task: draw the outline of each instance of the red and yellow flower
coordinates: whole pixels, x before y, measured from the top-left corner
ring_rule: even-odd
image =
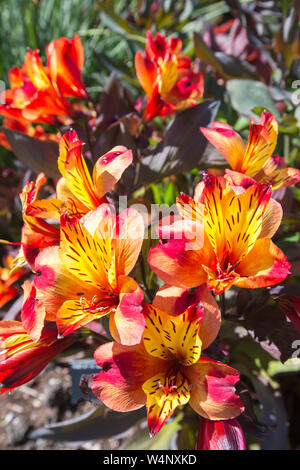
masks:
[[[220,294],[233,285],[246,288],[255,288],[269,286],[280,282],[288,276],[290,265],[282,251],[270,240],[281,223],[282,213],[281,205],[271,198],[271,186],[264,184],[258,184],[244,176],[240,186],[234,185],[229,176],[217,177],[208,173],[195,190],[195,200],[183,194],[177,198],[178,208],[184,220],[194,226],[195,232],[202,233],[201,241],[191,246],[181,228],[177,228],[176,223],[169,227],[160,228],[161,243],[149,251],[149,263],[155,273],[168,284],[189,288],[198,286],[205,282],[216,294]],[[173,230],[176,234],[171,236]]]
[[[147,121],[152,119],[156,116],[173,114],[178,110],[183,110],[198,103],[203,94],[203,78],[202,74],[195,71],[191,60],[189,57],[182,55],[182,43],[180,39],[172,37],[168,40],[162,33],[157,33],[154,39],[148,30],[145,52],[145,58],[139,50],[135,57],[135,66],[138,79],[147,96],[147,103],[144,115],[144,119]]]
[[[36,217],[43,218],[59,219],[63,210],[67,210],[69,214],[72,214],[80,217],[95,209],[100,205],[107,202],[105,195],[112,190],[121,177],[126,168],[132,163],[133,158],[132,151],[123,146],[116,146],[98,159],[94,166],[92,176],[91,176],[82,153],[83,142],[79,140],[76,131],[70,130],[60,139],[58,167],[62,175],[56,186],[56,198],[37,200],[32,201],[29,209],[27,208],[26,214]]]
[[[63,176],[58,182],[56,188],[56,197],[51,197],[47,199],[37,199],[41,189],[47,180],[44,174],[40,173],[35,182],[28,182],[24,187],[20,196],[22,202],[24,226],[22,230],[22,244],[24,255],[29,265],[33,267],[35,258],[41,249],[50,246],[59,244],[60,231],[58,226],[43,219],[52,219],[58,222],[63,212],[80,217],[95,209],[101,204],[107,202],[106,193],[111,190],[118,181],[125,170],[132,162],[132,152],[123,146],[117,146],[98,159],[94,166],[92,178],[82,154],[83,142],[79,140],[75,131],[68,131],[60,140],[60,152],[58,160],[58,167]]]
[[[239,373],[229,366],[202,356],[201,351],[208,346],[218,333],[220,316],[216,313],[218,309],[210,293],[206,292],[206,302],[211,302],[211,308],[215,313],[212,317],[201,302],[190,305],[180,314],[174,315],[174,311],[169,313],[153,305],[144,304],[144,312],[146,319],[145,329],[141,343],[134,346],[126,346],[113,342],[100,346],[95,353],[95,360],[102,369],[100,373],[94,376],[92,386],[93,393],[107,406],[117,411],[130,411],[147,405],[148,425],[150,434],[156,434],[178,406],[188,403],[199,415],[213,420],[234,418],[244,410],[240,399],[235,393],[234,385],[239,379]],[[215,334],[211,337],[210,330],[212,324]],[[165,303],[169,308],[174,301]],[[164,299],[168,298],[165,292]]]
[[[8,302],[20,294],[20,289],[19,289],[13,285],[15,283],[23,276],[28,272],[26,268],[21,267],[13,270],[14,257],[7,255],[3,258],[3,266],[0,266],[0,309]]]
[[[62,339],[57,339],[57,329],[55,323],[48,323],[45,327],[38,342],[33,341],[22,324],[23,322],[4,320],[0,322],[0,381],[1,385],[0,394],[20,386],[28,382],[37,376],[55,356],[73,343],[77,338],[74,334]]]
[[[214,145],[225,158],[233,170],[226,170],[237,182],[240,177],[237,173],[241,173],[253,179],[257,182],[271,185],[272,189],[276,189],[292,185],[300,181],[300,170],[286,167],[285,159],[273,154],[276,146],[278,133],[278,125],[276,119],[271,113],[264,111],[261,116],[259,124],[255,124],[253,119],[251,122],[248,140],[246,146],[239,134],[235,132],[231,126],[225,123],[219,122],[213,122],[211,129],[201,127],[202,132],[212,145]]]
[[[21,68],[17,67],[12,68],[9,73],[9,80],[11,88],[3,92],[1,97],[4,104],[0,106],[0,114],[6,117],[20,121],[40,122],[53,124],[62,117],[72,117],[74,113],[72,105],[65,97],[87,98],[87,94],[81,79],[81,73],[84,57],[83,47],[79,38],[76,34],[72,40],[63,37],[53,41],[46,47],[47,63],[44,67],[38,50],[28,50],[24,64]]]
[[[110,314],[110,329],[112,334],[116,339],[124,344],[135,344],[140,341],[145,322],[142,310],[143,292],[135,280],[127,275],[133,270],[140,252],[144,234],[144,224],[142,216],[136,211],[132,209],[125,210],[116,216],[110,206],[102,204],[97,210],[80,220],[65,214],[61,217],[61,226],[60,245],[43,249],[36,259],[34,285],[36,289],[35,297],[45,308],[47,318],[56,320],[59,336],[65,336],[94,320]]]
[[[47,208],[47,217],[50,218],[54,217],[62,204],[57,199],[39,200],[37,198],[41,189],[47,180],[44,174],[40,173],[37,177],[35,182],[31,181],[25,185],[20,196],[22,207],[22,212],[24,223],[22,230],[21,238],[22,252],[28,264],[33,268],[35,259],[41,249],[48,246],[57,245],[59,242],[60,231],[56,225],[51,224],[35,213],[35,204],[43,204],[44,209]]]

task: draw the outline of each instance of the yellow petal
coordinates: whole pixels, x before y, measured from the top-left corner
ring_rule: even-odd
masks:
[[[153,306],[148,304],[144,304],[144,311],[146,323],[145,324],[145,329],[143,337],[144,345],[147,352],[151,355],[162,359],[167,360],[172,358],[172,354],[165,344],[162,336],[163,332],[163,328],[167,320],[168,316],[164,311],[158,309]]]
[[[63,215],[61,219],[61,239],[59,251],[60,257],[66,268],[74,275],[85,283],[87,283],[103,291],[111,291],[107,276],[107,267],[111,261],[108,258],[105,243],[102,243],[99,237],[93,238],[81,222],[77,219]]]
[[[186,404],[190,398],[190,385],[187,379],[179,372],[169,376],[164,373],[157,374],[143,384],[143,389],[147,396],[147,404],[148,426],[150,434],[156,434],[162,427],[165,422],[170,416],[176,408],[178,406]]]
[[[204,310],[201,306],[194,304],[189,307],[184,313],[174,317],[169,317],[164,326],[162,334],[165,343],[172,354],[176,356],[180,363],[185,366],[189,366],[195,363],[199,360],[201,353],[201,347],[202,343],[198,333],[203,316]]]

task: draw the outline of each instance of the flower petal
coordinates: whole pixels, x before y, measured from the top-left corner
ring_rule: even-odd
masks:
[[[204,135],[208,140],[226,159],[230,165],[232,169],[238,171],[240,170],[245,150],[245,146],[242,139],[239,134],[236,133],[231,126],[225,123],[216,121],[212,124],[211,129],[206,128],[202,127],[200,129]]]
[[[126,168],[132,163],[133,159],[132,151],[123,146],[116,146],[108,152],[98,159],[94,166],[93,173],[93,179],[96,191],[99,198],[103,197],[107,192],[111,191],[117,182],[118,182]]]
[[[217,303],[210,291],[206,286],[206,284],[202,284],[197,290],[192,292],[188,289],[171,286],[166,285],[159,289],[153,301],[153,306],[165,311],[167,314],[175,316],[181,314],[191,305],[196,303],[204,307],[203,318],[199,330],[199,336],[202,342],[202,349],[206,349],[214,340],[218,334],[221,322],[221,313]]]
[[[36,259],[34,270],[36,274],[34,278],[34,285],[37,289],[37,296],[41,301],[46,309],[47,319],[55,321],[57,313],[62,304],[67,300],[85,298],[91,299],[95,293],[95,287],[91,284],[83,282],[71,273],[63,264],[60,259],[58,246],[43,249]]]
[[[271,188],[267,185],[254,184],[248,187],[237,194],[234,189],[225,178],[218,178],[210,174],[205,176],[204,180],[205,184],[204,196],[206,213],[205,230],[208,235],[217,257],[218,261],[223,265],[225,261],[233,267],[243,259],[252,247],[261,232],[262,224],[262,217],[271,196]]]
[[[262,228],[258,238],[272,238],[278,229],[281,223],[283,212],[282,207],[280,203],[271,198],[263,214],[262,221]]]
[[[193,387],[191,391],[190,406],[201,416],[212,420],[229,419],[234,418],[240,414],[244,408],[241,400],[235,393],[235,384],[239,379],[239,373],[234,369],[226,365],[207,358],[202,357],[197,364],[185,369],[185,373]]]
[[[254,120],[251,121],[248,139],[242,165],[238,170],[252,177],[259,173],[274,151],[276,146],[278,133],[278,125],[276,119],[271,113],[264,111],[261,116],[259,124],[254,124]]]
[[[167,322],[168,316],[164,311],[157,308],[152,305],[148,304],[144,304],[145,326],[145,331],[143,336],[143,340],[145,348],[148,354],[166,361],[172,357],[172,352],[168,349],[166,344],[163,339],[163,330],[164,326]]]
[[[74,335],[62,340],[57,340],[57,330],[55,324],[49,324],[43,332],[39,341],[35,344],[26,333],[20,322],[0,322],[0,337],[2,345],[5,349],[0,362],[0,382],[2,386],[0,394],[20,386],[28,382],[37,376],[56,355],[65,349],[77,339]]]
[[[144,293],[135,280],[126,276],[119,276],[118,281],[119,303],[115,312],[111,315],[110,324],[110,331],[115,340],[125,345],[134,345],[140,343],[145,327],[145,317],[144,317],[142,304]]]
[[[62,138],[60,145],[60,155],[58,161],[59,169],[65,179],[67,185],[72,194],[78,199],[90,210],[96,208],[99,204],[101,202],[95,192],[93,182],[82,154],[82,149],[83,143],[79,140],[75,131],[68,131]]]
[[[45,319],[46,315],[46,311],[43,304],[40,300],[36,298],[36,287],[32,285],[30,281],[25,281],[23,285],[24,295],[24,299],[21,313],[21,317],[22,323],[26,331],[29,335],[33,342],[37,342],[40,338],[44,324]]]
[[[289,269],[290,265],[284,254],[270,239],[265,238],[257,240],[251,251],[248,254],[241,262],[236,270],[240,276],[234,280],[234,284],[240,287],[249,288],[257,288],[269,286],[279,283],[285,279],[290,273]]]
[[[111,253],[108,253],[107,248],[110,243],[110,233],[104,235],[98,231],[98,236],[92,237],[82,223],[76,218],[71,218],[64,214],[61,218],[61,238],[59,252],[62,261],[66,268],[76,277],[85,283],[90,284],[99,289],[105,291],[111,290],[107,276],[111,262]]]
[[[144,221],[142,215],[135,209],[130,208],[121,212],[116,221],[116,232],[115,255],[116,270],[120,275],[124,274],[125,275],[129,274],[133,269],[136,263],[141,250],[144,238]]]
[[[202,418],[200,424],[197,441],[196,450],[247,450],[244,434],[241,427],[236,419],[223,420],[219,421],[214,421]]]
[[[195,287],[203,284],[206,280],[206,274],[202,267],[201,258],[198,250],[186,250],[186,241],[172,239],[164,243],[156,246],[150,249],[148,259],[149,264],[158,277],[168,284],[183,287]]]
[[[149,97],[152,95],[153,88],[156,80],[156,71],[155,64],[149,60],[144,58],[141,51],[138,51],[135,56],[135,66],[137,77],[141,85]]]
[[[91,387],[93,392],[105,405],[114,410],[123,412],[138,409],[146,404],[146,395],[142,388],[143,383],[154,374],[160,370],[162,361],[147,354],[142,344],[134,346],[124,346],[116,342],[112,342],[101,346],[97,349],[94,356],[96,362],[102,369],[99,374],[94,375]]]
[[[86,98],[87,94],[81,77],[81,72],[84,60],[84,49],[79,37],[76,33],[73,39],[70,39],[63,37],[51,41],[46,47],[47,65],[52,81],[63,95],[66,96],[82,98]]]
[[[160,373],[152,377],[143,384],[143,389],[147,396],[147,416],[148,428],[151,435],[158,433],[166,421],[178,406],[186,404],[190,398],[190,389],[188,380],[179,371],[175,377],[170,378],[164,373]],[[170,387],[169,380],[171,380],[172,385]]]
[[[190,366],[200,359],[202,342],[199,336],[199,330],[204,314],[204,308],[198,304],[193,304],[187,308],[187,310],[181,314],[174,317],[169,317],[163,327],[163,330],[161,334],[165,344],[170,352],[174,355],[181,364],[185,366]]]

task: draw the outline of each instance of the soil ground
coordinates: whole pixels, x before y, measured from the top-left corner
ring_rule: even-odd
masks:
[[[68,367],[51,363],[42,374],[32,381],[9,393],[5,393],[0,396],[0,450],[56,450],[75,449],[98,450],[111,450],[119,448],[119,441],[115,439],[102,440],[95,440],[70,446],[60,443],[43,439],[29,440],[29,433],[34,430],[47,424],[68,420],[86,413],[95,407],[94,403],[87,401],[83,401],[73,404],[71,400],[71,391],[72,381]]]

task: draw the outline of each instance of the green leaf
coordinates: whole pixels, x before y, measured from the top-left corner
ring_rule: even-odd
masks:
[[[279,114],[276,108],[275,103],[269,91],[268,86],[261,82],[253,80],[243,79],[235,79],[227,81],[226,88],[228,93],[233,107],[237,112],[250,118],[256,117],[256,113],[252,112],[254,108],[263,108],[274,114],[275,118],[279,118]]]
[[[164,177],[188,172],[194,168],[204,169],[211,166],[225,166],[226,162],[214,148],[210,146],[200,130],[200,126],[209,127],[214,120],[219,107],[219,102],[207,100],[199,104],[184,111],[178,112],[176,116],[170,123],[165,133],[164,139],[142,161],[136,184],[140,185],[145,183],[161,181]]]

